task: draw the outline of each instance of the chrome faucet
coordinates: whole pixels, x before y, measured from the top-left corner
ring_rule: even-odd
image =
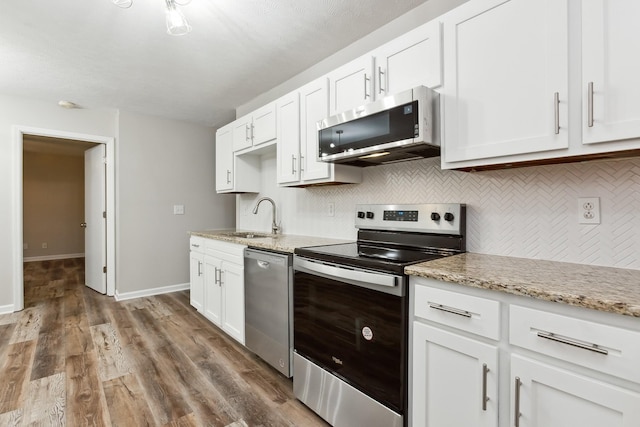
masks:
[[[260,203],[264,201],[269,201],[272,205],[272,234],[277,234],[280,229],[276,222],[276,205],[274,201],[270,198],[268,197],[263,197],[258,200],[253,210],[253,214],[257,214]]]

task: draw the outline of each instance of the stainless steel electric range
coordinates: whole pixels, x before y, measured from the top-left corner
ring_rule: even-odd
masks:
[[[358,229],[358,240],[352,243],[301,248],[294,250],[294,395],[335,427],[370,426],[406,426],[408,350],[408,279],[403,268],[408,265],[465,252],[466,207],[462,204],[421,204],[417,205],[357,205],[355,225]]]

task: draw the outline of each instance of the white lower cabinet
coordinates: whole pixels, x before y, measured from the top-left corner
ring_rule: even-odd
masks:
[[[497,383],[498,373],[498,348],[494,345],[490,345],[430,326],[415,321],[413,332],[413,353],[414,357],[413,374],[413,409],[412,418],[413,426],[446,427],[471,426],[484,427],[497,426],[498,416]]]
[[[616,315],[487,290],[481,290],[425,278],[411,278],[411,313],[410,418],[412,427],[484,426],[517,427],[636,427],[640,426],[640,326],[636,318]],[[499,330],[494,329],[497,318]]]
[[[569,426],[592,427],[636,427],[640,425],[640,394],[600,381],[517,355],[511,355],[512,393],[511,417],[512,425],[519,427],[564,427]]]
[[[190,238],[190,304],[200,312],[203,310],[204,296],[204,239],[200,237],[194,236]]]
[[[202,311],[205,317],[240,343],[244,344],[244,264],[243,251],[246,246],[206,239],[206,251],[203,262],[204,267],[204,302]]]

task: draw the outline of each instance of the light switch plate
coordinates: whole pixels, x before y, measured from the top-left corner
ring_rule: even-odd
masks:
[[[184,205],[174,205],[173,207],[173,211],[174,215],[184,215]]]

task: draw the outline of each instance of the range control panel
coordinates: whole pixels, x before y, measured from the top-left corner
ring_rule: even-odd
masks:
[[[448,203],[446,204],[386,205],[379,204],[357,205],[356,210],[355,227],[362,229],[369,229],[422,232],[463,235],[466,227],[466,205],[462,204]]]

